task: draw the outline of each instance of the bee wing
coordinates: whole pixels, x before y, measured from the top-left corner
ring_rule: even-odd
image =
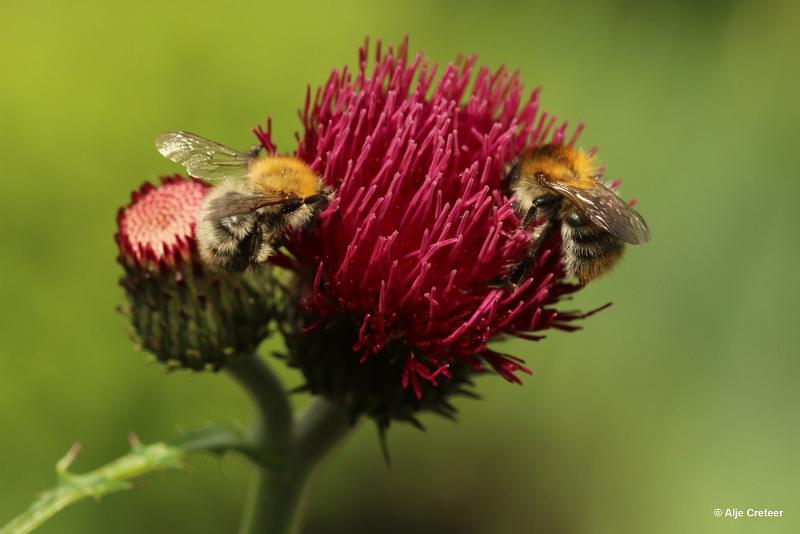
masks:
[[[282,195],[266,195],[257,193],[249,194],[237,192],[229,192],[221,196],[210,201],[204,215],[205,220],[214,220],[236,215],[241,215],[251,213],[263,207],[283,204],[290,200],[290,198]]]
[[[178,131],[159,134],[156,138],[155,143],[157,149],[161,155],[170,160],[183,166],[191,177],[208,180],[216,180],[228,178],[240,178],[246,176],[252,158],[248,155],[189,132]]]
[[[599,182],[587,189],[572,188],[562,183],[551,182],[546,185],[571,200],[580,208],[593,223],[607,231],[628,244],[640,244],[649,241],[650,233],[647,225],[642,216],[636,211],[628,206],[619,196]]]

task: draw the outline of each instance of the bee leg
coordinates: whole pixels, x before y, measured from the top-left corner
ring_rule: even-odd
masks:
[[[523,217],[521,224],[522,227],[527,227],[535,218],[539,210],[550,212],[561,202],[561,196],[556,194],[546,194],[534,199],[530,207]]]
[[[254,264],[262,264],[266,262],[270,256],[272,256],[274,252],[274,249],[271,243],[263,239],[260,243],[259,247],[255,250],[254,255],[252,260]]]
[[[536,214],[537,208],[535,202],[528,210],[523,218],[521,222],[521,227],[526,228],[534,219]]]
[[[525,259],[518,263],[512,272],[508,277],[508,282],[512,289],[516,289],[525,279],[526,275],[533,263],[533,256],[529,254]]]
[[[228,256],[225,266],[226,270],[233,272],[241,272],[246,270],[251,264],[252,252],[256,237],[255,232],[250,232],[239,242],[234,253]]]
[[[258,257],[263,241],[263,232],[258,223],[257,223],[251,234],[252,238],[248,244],[248,252],[247,256],[251,265],[259,264]]]
[[[515,288],[523,282],[528,277],[530,269],[535,266],[541,245],[548,239],[555,225],[550,221],[542,230],[540,234],[532,245],[525,259],[517,265],[508,278],[513,288]]]
[[[514,291],[524,280],[526,275],[533,263],[533,257],[529,252],[525,258],[514,266],[512,271],[503,277],[493,279],[489,281],[488,286],[495,288],[500,288]]]

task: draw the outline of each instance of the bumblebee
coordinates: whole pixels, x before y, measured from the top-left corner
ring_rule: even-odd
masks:
[[[517,284],[524,278],[540,246],[553,230],[561,233],[563,267],[566,274],[575,277],[582,285],[610,271],[620,258],[626,244],[640,244],[649,241],[650,233],[647,224],[641,215],[625,203],[617,194],[601,182],[595,157],[578,149],[562,145],[547,144],[523,153],[511,168],[506,178],[509,192],[514,199],[514,206],[525,228],[530,228],[533,238],[528,257],[512,273],[510,282]]]
[[[166,158],[183,166],[190,176],[204,180],[224,180],[205,197],[199,214],[196,230],[198,248],[202,261],[213,270],[242,271],[251,266],[263,263],[274,253],[274,243],[287,229],[302,227],[311,221],[320,203],[327,198],[323,191],[321,180],[304,162],[292,157],[265,155],[259,157],[257,148],[245,154],[192,133],[178,131],[159,134],[155,142],[157,150]]]

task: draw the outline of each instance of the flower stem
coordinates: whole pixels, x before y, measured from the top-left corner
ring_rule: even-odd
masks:
[[[345,409],[321,397],[310,406],[296,426],[294,438],[297,454],[301,458],[308,464],[312,466],[319,462],[348,432],[353,426],[353,422]]]
[[[318,399],[295,424],[292,419],[291,409],[280,381],[259,357],[249,357],[228,368],[230,372],[251,396],[259,413],[252,439],[257,470],[255,483],[247,504],[241,529],[241,534],[297,534],[302,521],[302,505],[310,479],[320,461],[353,427],[344,409],[322,398]]]
[[[282,383],[267,364],[256,355],[242,357],[242,359],[228,366],[228,371],[247,392],[256,406],[258,417],[251,438],[254,446],[255,460],[262,468],[278,464],[286,457],[290,443],[292,423],[292,411]]]
[[[300,513],[300,506],[307,478],[307,473],[289,468],[267,470],[262,468],[258,470],[254,484],[246,506],[240,534],[294,534],[299,532]]]
[[[68,470],[80,450],[80,446],[76,444],[57,464],[58,484],[53,488],[45,492],[25,511],[0,530],[0,534],[23,534],[31,531],[68,506],[88,497],[99,498],[103,496],[137,487],[131,480],[158,470],[181,468],[185,466],[184,460],[189,453],[206,452],[220,454],[234,449],[249,455],[249,447],[241,433],[230,427],[209,427],[188,432],[177,443],[169,444],[161,442],[143,445],[134,434],[130,434],[131,452],[99,468],[84,474],[75,474]]]
[[[76,445],[57,465],[59,484],[45,493],[22,514],[0,529],[0,534],[17,534],[29,532],[66,507],[87,497],[98,497],[136,487],[130,480],[154,471],[183,467],[185,458],[189,453],[204,452],[220,454],[234,450],[246,454],[254,463],[257,470],[256,485],[247,505],[242,534],[296,534],[300,529],[302,503],[309,481],[320,461],[353,427],[344,409],[322,398],[318,399],[295,425],[286,394],[280,381],[260,358],[253,356],[240,360],[227,368],[253,399],[259,415],[253,434],[247,437],[236,428],[223,426],[201,428],[184,432],[181,438],[170,444],[160,442],[143,446],[133,434],[129,437],[132,449],[129,453],[100,468],[85,474],[73,474],[67,470],[80,449]]]
[[[297,423],[293,433],[291,451],[283,468],[261,471],[254,494],[249,504],[251,515],[243,530],[243,534],[298,534],[302,525],[304,503],[312,479],[320,462],[349,432],[353,426],[345,409],[320,397],[309,408]]]

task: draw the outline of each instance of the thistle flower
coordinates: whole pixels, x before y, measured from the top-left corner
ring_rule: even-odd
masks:
[[[267,334],[267,325],[272,315],[272,294],[268,283],[269,271],[263,270],[242,276],[209,274],[199,262],[194,232],[197,213],[210,186],[202,182],[176,176],[163,179],[158,187],[147,182],[131,195],[131,204],[119,210],[117,218],[118,230],[115,238],[119,248],[119,260],[125,271],[120,283],[125,290],[129,305],[123,312],[130,318],[135,341],[169,366],[201,370],[209,367],[216,370],[236,355],[252,353]]]
[[[294,293],[301,305],[284,322],[291,363],[303,369],[309,389],[347,404],[355,414],[367,413],[384,426],[392,419],[414,420],[414,412],[426,408],[452,415],[448,394],[465,392],[471,375],[491,369],[511,383],[520,383],[520,373],[531,373],[520,358],[497,352],[489,343],[505,335],[537,340],[537,332],[550,328],[570,330],[577,315],[556,313],[552,305],[577,287],[564,282],[557,234],[541,246],[525,282],[514,288],[497,283],[529,252],[530,236],[522,227],[501,184],[507,164],[525,147],[565,141],[566,123],[555,128],[555,119],[539,111],[539,91],[533,91],[525,101],[517,74],[477,67],[474,57],[446,66],[434,84],[437,69],[420,54],[409,60],[406,40],[398,49],[383,54],[379,43],[372,68],[368,68],[367,45],[360,50],[358,71],[334,71],[312,100],[310,90],[301,116],[304,128],[296,152],[336,193],[311,230],[293,235],[287,244],[288,253],[275,260],[298,273]],[[258,128],[256,132],[265,148],[273,147],[269,133]]]

